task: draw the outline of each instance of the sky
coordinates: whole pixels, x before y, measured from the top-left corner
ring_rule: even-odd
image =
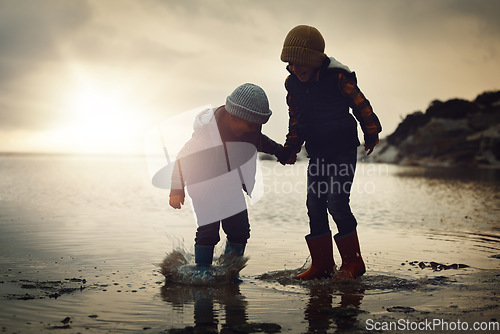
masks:
[[[405,115],[418,110],[425,111],[431,101],[458,98],[471,100],[481,93],[500,89],[500,0],[354,0],[348,1],[256,0],[0,0],[0,152],[106,153],[111,154],[142,153],[145,132],[175,115],[205,105],[219,106],[238,85],[249,82],[259,85],[266,91],[273,115],[262,131],[282,144],[287,133],[288,119],[284,81],[288,73],[280,55],[285,35],[294,27],[301,24],[314,26],[322,33],[326,44],[325,53],[336,58],[356,72],[360,88],[371,103],[383,126],[381,137],[391,134]]]

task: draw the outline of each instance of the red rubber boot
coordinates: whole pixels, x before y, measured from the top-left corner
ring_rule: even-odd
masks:
[[[296,276],[297,279],[308,280],[319,278],[328,277],[332,275],[335,266],[333,256],[333,248],[331,230],[328,233],[314,237],[306,236],[306,240],[310,253],[312,261],[312,265],[307,271]]]
[[[364,274],[366,270],[364,262],[361,255],[358,237],[356,231],[355,231],[347,235],[340,237],[335,236],[335,241],[339,250],[342,260],[342,264],[338,272],[334,276],[334,280],[337,281],[351,280],[356,278]]]

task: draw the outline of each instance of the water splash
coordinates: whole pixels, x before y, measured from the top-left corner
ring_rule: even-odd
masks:
[[[337,282],[331,278],[327,278],[310,280],[299,280],[294,277],[304,270],[300,269],[275,271],[265,273],[256,277],[259,280],[278,283],[285,286],[292,285],[299,285],[305,287],[337,287],[340,289],[347,287],[360,290],[410,290],[420,288],[426,286],[445,285],[453,282],[453,280],[443,276],[419,278],[420,279],[408,279],[394,276],[384,275],[364,275],[354,280],[345,282]]]
[[[232,255],[222,254],[207,271],[200,271],[195,264],[187,260],[194,258],[180,249],[177,249],[167,254],[160,266],[161,273],[166,277],[166,283],[170,283],[188,285],[200,285],[204,286],[229,284],[239,281],[239,273],[246,265],[248,257],[239,257]]]

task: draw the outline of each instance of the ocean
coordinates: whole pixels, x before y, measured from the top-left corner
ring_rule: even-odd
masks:
[[[2,332],[37,333],[62,328],[65,332],[118,333],[201,332],[255,332],[320,333],[341,330],[364,332],[375,319],[400,319],[410,314],[420,319],[437,313],[450,320],[461,311],[463,320],[495,321],[488,314],[497,313],[500,265],[500,171],[492,169],[431,168],[362,163],[358,163],[351,196],[351,208],[357,219],[361,249],[368,272],[353,284],[338,286],[327,280],[304,283],[283,278],[310,262],[304,236],[309,232],[305,202],[307,162],[285,167],[273,161],[261,161],[262,195],[249,209],[251,232],[245,255],[250,259],[241,273],[242,283],[208,287],[180,286],[166,283],[158,268],[165,256],[175,250],[192,257],[196,224],[189,200],[180,211],[168,207],[169,191],[152,186],[144,156],[89,156],[8,154],[0,156],[0,321]],[[221,240],[216,249],[217,256],[223,252],[225,238],[221,230]],[[339,253],[334,250],[335,262],[340,265]],[[460,296],[450,293],[462,288]]]

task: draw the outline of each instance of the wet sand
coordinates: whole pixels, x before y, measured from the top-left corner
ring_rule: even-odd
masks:
[[[379,275],[369,272],[361,278],[349,283],[336,283],[329,279],[302,282],[293,278],[300,270],[281,270],[254,276],[243,276],[243,283],[200,286],[191,286],[165,282],[158,269],[145,276],[133,271],[101,274],[98,268],[82,270],[82,276],[57,280],[39,280],[35,275],[12,270],[3,273],[0,281],[2,306],[9,303],[9,319],[3,316],[1,331],[7,333],[27,333],[50,332],[56,329],[69,333],[114,333],[143,331],[147,333],[331,333],[339,331],[364,333],[370,328],[374,332],[407,332],[416,328],[432,329],[440,334],[444,329],[471,328],[477,322],[490,327],[488,333],[497,332],[499,310],[500,270],[461,268],[456,267],[439,271],[414,260],[413,264],[405,262],[401,266],[418,271],[422,278],[414,279],[391,275]],[[162,314],[149,314],[144,304],[131,314],[126,304],[136,299],[138,304],[144,303],[144,299],[166,304],[165,309],[183,318],[192,318],[190,325],[171,325],[156,318]],[[26,316],[31,307],[49,308],[48,314]],[[65,310],[58,305],[61,299],[66,303],[82,303],[81,307]],[[259,304],[272,304],[275,308],[264,313],[259,313]],[[115,315],[122,312],[131,316],[127,322],[125,315]],[[126,305],[120,310],[121,301]]]
[[[0,333],[257,333],[414,332],[415,326],[441,333],[448,325],[449,333],[469,325],[469,332],[496,332],[494,327],[487,331],[471,331],[473,325],[498,326],[500,282],[500,223],[497,203],[500,196],[497,174],[489,172],[478,176],[429,169],[391,167],[385,172],[359,171],[355,179],[362,187],[352,195],[352,206],[359,223],[359,234],[367,271],[363,277],[346,285],[326,280],[304,282],[293,279],[300,267],[308,268],[308,252],[304,239],[307,229],[303,193],[287,192],[289,179],[294,184],[304,181],[299,168],[267,173],[275,166],[265,162],[264,183],[271,186],[260,202],[249,208],[252,230],[246,254],[250,260],[241,272],[242,283],[217,286],[188,286],[167,282],[159,266],[167,254],[179,249],[192,264],[192,243],[195,227],[190,210],[173,211],[165,207],[167,197],[164,192],[151,188],[146,176],[142,175],[143,162],[135,159],[105,159],[17,157],[0,160],[4,177],[0,181]],[[221,255],[224,244],[217,245],[216,253]],[[335,261],[339,264],[339,256],[335,250]]]

